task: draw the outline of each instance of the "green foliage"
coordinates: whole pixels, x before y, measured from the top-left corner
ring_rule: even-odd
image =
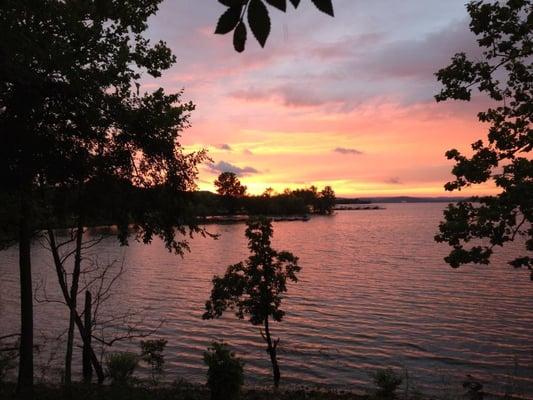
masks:
[[[494,248],[519,238],[524,238],[525,252],[509,262],[515,267],[525,267],[532,271],[531,276],[533,281],[533,258],[530,254],[533,250],[533,160],[530,153],[533,148],[533,65],[530,60],[533,55],[533,5],[531,0],[509,0],[501,2],[472,1],[466,5],[471,18],[470,29],[477,37],[477,41],[482,50],[481,60],[472,61],[463,53],[456,54],[449,66],[440,70],[436,75],[444,87],[436,97],[437,101],[452,99],[470,101],[474,87],[482,94],[487,96],[495,105],[478,114],[479,121],[489,125],[487,141],[479,140],[472,144],[473,156],[467,157],[454,148],[446,153],[447,158],[456,161],[452,172],[456,179],[446,184],[446,190],[452,191],[483,183],[493,183],[500,191],[498,195],[473,198],[472,202],[464,201],[449,205],[444,214],[445,220],[439,225],[440,232],[435,239],[439,242],[445,242],[454,248],[445,259],[453,268],[469,262],[488,264]],[[488,238],[488,244],[476,244],[469,247],[469,243]]]
[[[219,2],[228,8],[219,18],[215,31],[216,34],[226,34],[233,31],[233,41],[234,49],[238,52],[244,52],[247,35],[247,27],[244,21],[245,15],[247,18],[248,25],[254,36],[261,46],[264,47],[271,31],[271,22],[269,12],[265,3],[285,13],[288,5],[286,0],[219,0]],[[332,0],[311,0],[318,10],[333,17],[334,15]],[[300,0],[289,0],[295,9],[299,6]]]
[[[163,352],[167,343],[167,341],[163,339],[159,339],[155,340],[148,340],[140,342],[141,352],[141,360],[150,366],[151,370],[151,376],[154,383],[158,382],[159,378],[163,373],[164,361],[164,357]]]
[[[111,380],[113,384],[125,384],[129,383],[135,370],[138,365],[139,359],[136,354],[127,352],[121,352],[117,353],[112,353],[107,356],[105,362],[107,375]]]
[[[375,391],[376,396],[381,399],[392,399],[396,398],[396,392],[403,380],[401,376],[391,368],[377,370],[373,375],[373,381],[376,388]]]
[[[212,342],[212,344],[204,354],[204,363],[208,366],[207,377],[207,384],[211,393],[211,400],[237,400],[240,398],[241,388],[243,384],[243,367],[244,363],[231,352],[225,343]]]

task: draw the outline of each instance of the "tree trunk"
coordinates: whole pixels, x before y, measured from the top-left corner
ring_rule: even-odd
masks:
[[[273,374],[274,385],[276,388],[279,386],[280,378],[281,377],[280,372],[279,365],[277,359],[277,354],[276,350],[279,342],[279,338],[277,341],[273,342],[270,334],[268,317],[267,317],[264,324],[265,330],[265,340],[267,343],[267,351],[270,357],[272,366]]]
[[[92,377],[92,367],[91,362],[90,355],[92,328],[92,297],[90,291],[86,290],[85,295],[84,322],[87,339],[83,345],[82,366],[83,364],[83,381],[87,384],[91,383]]]
[[[65,301],[70,310],[74,313],[74,320],[75,324],[78,328],[84,344],[89,343],[90,338],[89,337],[82,321],[71,301],[64,275],[64,271],[57,248],[53,231],[48,228],[48,234],[50,241],[50,243],[59,284]],[[92,346],[88,346],[88,350],[91,361],[98,378],[98,383],[103,383],[105,376],[100,363],[93,350]]]
[[[21,206],[19,234],[19,255],[20,289],[21,323],[19,366],[17,393],[31,393],[33,385],[33,296],[31,266],[31,231],[29,219],[30,205],[27,197],[27,193],[23,193],[21,199]]]
[[[73,351],[75,316],[77,301],[79,281],[81,266],[81,252],[83,232],[83,224],[82,217],[78,217],[78,224],[76,234],[76,244],[74,266],[73,270],[70,294],[71,303],[71,307],[67,340],[67,344],[65,360],[65,374],[64,376],[65,384],[70,385],[72,378],[72,359]]]
[[[70,312],[68,332],[67,337],[66,349],[65,360],[64,383],[67,385],[71,385],[72,367],[73,343],[74,339],[74,317],[72,312]]]

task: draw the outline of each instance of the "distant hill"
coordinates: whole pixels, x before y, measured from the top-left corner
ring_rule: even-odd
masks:
[[[388,203],[451,203],[463,200],[468,200],[470,197],[447,197],[443,196],[437,197],[423,197],[401,196],[395,196],[393,197],[369,197],[361,198],[337,197],[335,203],[339,205],[354,204]],[[219,197],[218,194],[208,191],[196,191],[196,200],[200,203],[207,203],[216,202]]]
[[[439,197],[422,197],[400,196],[394,197],[380,197],[362,198],[359,200],[366,201],[372,203],[451,203],[470,199],[467,197],[447,197],[443,196]]]
[[[353,198],[347,198],[337,197],[335,202],[337,203],[335,204],[369,204],[372,202],[367,199]]]

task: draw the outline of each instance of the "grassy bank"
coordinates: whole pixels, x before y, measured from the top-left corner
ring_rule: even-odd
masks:
[[[94,385],[74,384],[68,387],[57,385],[35,385],[33,400],[61,400],[65,399],[82,400],[210,400],[210,393],[205,386],[179,382],[171,385],[159,386],[131,385],[127,386],[111,385]],[[281,389],[275,392],[267,389],[248,388],[243,390],[240,400],[369,400],[378,399],[377,397],[342,391],[337,391],[301,388],[297,389]],[[0,397],[7,400],[20,398],[14,394],[15,386],[9,383],[0,389]]]

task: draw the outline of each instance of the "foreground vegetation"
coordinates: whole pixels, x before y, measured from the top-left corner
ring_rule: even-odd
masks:
[[[242,211],[253,214],[331,213],[335,193],[327,186],[320,194],[313,187],[271,196],[244,196],[245,190],[228,174],[220,181],[219,203],[202,208],[194,197],[199,166],[208,159],[204,151],[186,154],[180,144],[180,133],[189,126],[189,117],[195,105],[180,101],[181,93],[165,93],[164,89],[139,93],[142,76],[160,77],[176,60],[164,42],[151,43],[144,36],[150,16],[156,13],[160,0],[132,0],[127,2],[7,1],[0,5],[0,55],[0,127],[4,140],[0,152],[0,177],[3,183],[0,212],[0,248],[18,243],[20,280],[19,391],[31,391],[34,381],[34,346],[32,263],[32,238],[44,229],[69,318],[64,380],[71,381],[73,342],[76,327],[83,344],[87,365],[92,365],[100,382],[107,378],[91,344],[94,321],[86,316],[97,307],[89,300],[82,314],[78,300],[84,253],[92,244],[84,241],[84,229],[101,218],[104,224],[116,224],[120,243],[127,244],[130,222],[135,222],[137,238],[146,244],[160,236],[169,250],[181,254],[189,248],[176,234],[208,234],[197,225],[196,215],[222,209],[229,214]],[[533,161],[530,156],[533,145],[531,104],[533,68],[530,61],[533,51],[531,0],[510,0],[499,2],[471,1],[467,7],[482,54],[481,61],[470,61],[464,52],[456,54],[451,65],[436,73],[444,87],[436,100],[471,100],[473,87],[501,105],[478,114],[479,121],[490,124],[488,140],[472,143],[473,156],[466,156],[452,148],[446,156],[456,164],[452,172],[456,178],[445,186],[450,191],[488,182],[501,189],[498,195],[478,198],[478,206],[466,201],[449,207],[436,239],[453,247],[446,260],[453,268],[468,263],[488,264],[495,246],[501,246],[518,238],[526,239],[524,251],[509,263],[517,268],[528,268],[533,281]],[[246,26],[240,10],[247,12],[249,28],[263,46],[271,29],[267,10],[261,0],[219,1],[228,6],[215,31],[222,34],[234,31],[234,49],[244,51]],[[114,390],[126,391],[125,398],[135,398],[143,386],[120,385],[109,388],[88,386],[81,389],[67,385],[68,390],[44,387],[40,398],[62,398],[61,392],[73,398],[121,398]],[[70,242],[57,243],[54,229],[61,226],[74,227]],[[333,15],[331,0],[312,0],[321,11]],[[70,243],[76,250],[62,258],[59,249]],[[268,1],[284,11],[287,2]],[[224,191],[228,183],[239,189],[234,193]],[[488,239],[486,246],[477,245],[479,239]],[[147,393],[148,398],[159,398],[159,394]],[[503,70],[504,81],[495,78]],[[472,396],[480,396],[472,385]],[[290,0],[296,7],[300,0]],[[376,383],[384,377],[376,375]]]
[[[182,380],[177,380],[172,383],[163,385],[153,385],[140,381],[133,385],[103,385],[74,383],[68,386],[47,384],[36,384],[34,388],[33,399],[38,400],[61,400],[65,399],[88,400],[213,400],[212,393],[205,385],[192,383]],[[360,391],[338,390],[328,388],[295,386],[275,390],[262,387],[245,387],[240,393],[238,400],[392,400],[396,399],[409,400],[480,400],[493,397],[486,397],[482,394],[477,392],[471,392],[466,388],[462,388],[453,394],[448,393],[435,396],[427,395],[416,390],[407,390],[403,388],[391,394],[381,392],[379,387],[369,387]],[[8,400],[21,399],[15,393],[15,384],[7,384],[0,387],[0,398]],[[507,396],[502,399],[511,400],[520,400],[520,397]]]
[[[40,400],[55,400],[68,399],[91,400],[153,400],[210,400],[210,391],[204,385],[195,385],[181,381],[167,386],[153,387],[140,385],[132,386],[104,386],[75,384],[67,388],[62,386],[40,385],[35,385],[34,398]],[[243,391],[240,399],[245,400],[304,400],[356,400],[371,399],[370,396],[341,391],[331,391],[301,388],[297,389],[281,390],[275,392],[265,389],[254,389],[250,388]],[[8,385],[0,390],[0,398],[11,399],[16,399],[14,392],[14,385]]]

